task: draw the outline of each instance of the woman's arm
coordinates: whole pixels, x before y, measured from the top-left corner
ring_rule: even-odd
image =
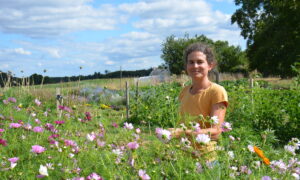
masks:
[[[218,139],[220,134],[222,133],[222,128],[221,130],[222,125],[224,122],[224,120],[226,112],[226,107],[224,103],[222,102],[220,103],[215,104],[212,106],[212,110],[210,116],[217,116],[219,120],[219,123],[215,125],[214,125],[210,128],[201,129],[198,131],[194,131],[189,129],[185,131],[179,128],[173,129],[174,128],[169,129],[174,137],[178,137],[182,134],[184,133],[187,135],[191,135],[206,134],[210,134],[211,138],[211,139],[216,140]]]

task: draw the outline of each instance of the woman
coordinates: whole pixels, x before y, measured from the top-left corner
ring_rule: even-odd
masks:
[[[210,81],[207,74],[217,65],[212,50],[207,45],[199,43],[192,43],[185,51],[184,59],[185,61],[185,66],[188,76],[190,76],[192,80],[192,84],[184,88],[179,95],[180,105],[180,113],[183,117],[183,122],[187,123],[192,120],[198,122],[200,125],[200,129],[196,130],[189,129],[183,130],[182,128],[170,129],[172,133],[173,137],[180,137],[183,133],[190,137],[194,137],[200,134],[208,134],[211,140],[217,140],[222,131],[221,126],[224,122],[228,100],[227,93],[223,87]],[[216,144],[216,141],[211,141],[203,146],[195,145],[194,147],[200,151],[199,154],[205,154],[208,161],[212,161],[216,159],[216,153],[214,152]],[[209,116],[214,118],[217,122],[213,124],[204,120]],[[191,117],[193,118],[186,118]]]

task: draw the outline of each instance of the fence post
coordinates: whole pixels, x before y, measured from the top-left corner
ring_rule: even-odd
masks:
[[[253,94],[254,80],[253,78],[250,78],[250,82],[249,86],[250,84],[251,94],[251,105],[252,107],[251,106],[252,113],[253,115],[254,111],[254,103]]]
[[[126,117],[127,121],[129,118],[129,94],[128,81],[126,81]]]
[[[59,106],[63,104],[63,96],[62,98],[60,88],[56,88],[56,103],[57,107],[56,107],[59,118],[61,118],[62,114],[62,110],[58,108],[60,107]]]

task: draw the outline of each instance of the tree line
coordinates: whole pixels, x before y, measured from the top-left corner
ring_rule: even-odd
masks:
[[[74,76],[54,77],[44,76],[36,73],[31,75],[32,76],[22,78],[16,77],[10,72],[2,72],[0,71],[0,87],[9,86],[33,85],[46,84],[65,82],[68,82],[82,80],[100,79],[109,78],[119,78],[122,76],[123,78],[130,77],[135,77],[148,76],[153,69],[149,67],[149,69],[136,70],[132,71],[118,71],[112,72],[106,71],[106,73],[104,74],[97,72],[91,75],[85,75],[87,76],[82,75]]]

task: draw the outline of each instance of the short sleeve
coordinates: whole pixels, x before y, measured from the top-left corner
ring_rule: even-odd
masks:
[[[189,86],[187,86],[183,88],[180,93],[178,97],[179,101],[181,101],[187,89],[189,89]]]
[[[225,91],[224,87],[220,86],[217,86],[214,90],[212,96],[212,104],[222,103],[223,102],[227,108],[228,105],[228,96],[226,90]]]

